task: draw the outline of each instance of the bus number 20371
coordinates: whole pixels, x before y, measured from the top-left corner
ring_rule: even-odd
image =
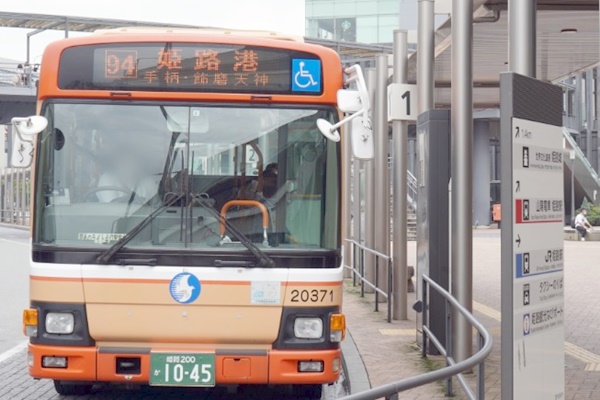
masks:
[[[291,302],[321,302],[321,303],[326,301],[333,302],[334,296],[333,290],[322,289],[302,290],[295,290],[297,289],[291,291]]]

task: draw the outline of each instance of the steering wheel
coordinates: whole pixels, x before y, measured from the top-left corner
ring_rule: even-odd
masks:
[[[90,201],[91,196],[103,191],[117,191],[123,193],[123,196],[119,196],[109,202],[118,202],[125,198],[128,199],[132,196],[132,192],[130,189],[117,186],[103,186],[99,187],[93,188],[89,190],[82,196],[85,201]]]

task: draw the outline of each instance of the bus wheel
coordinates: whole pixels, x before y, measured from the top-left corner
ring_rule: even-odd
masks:
[[[90,393],[92,388],[92,384],[78,383],[63,383],[63,381],[54,380],[54,385],[55,389],[58,394],[67,396],[72,395],[85,395]]]
[[[323,385],[317,384],[311,385],[294,385],[293,388],[294,397],[298,399],[311,400],[320,399],[322,395]]]

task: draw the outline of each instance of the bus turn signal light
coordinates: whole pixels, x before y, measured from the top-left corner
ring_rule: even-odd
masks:
[[[26,336],[31,337],[37,337],[38,319],[38,309],[25,309],[23,312],[23,331]]]
[[[345,314],[332,314],[330,318],[330,341],[335,342],[340,342],[344,339],[345,335]]]

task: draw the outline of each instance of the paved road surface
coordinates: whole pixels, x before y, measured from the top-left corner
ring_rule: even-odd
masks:
[[[0,350],[0,354],[24,341],[21,323],[23,310],[28,304],[28,288],[29,232],[24,230],[10,229],[0,227],[0,305]]]
[[[265,400],[270,399],[297,399],[289,391],[261,386],[238,392],[235,388],[209,390],[195,389],[135,388],[114,387],[98,385],[94,387],[94,395],[61,397],[55,392],[52,382],[47,380],[35,381],[26,372],[26,342],[22,332],[21,322],[23,309],[28,306],[28,285],[29,231],[0,227],[0,305],[0,378],[0,400],[36,400],[67,399],[122,400],[155,399],[168,400],[197,398],[210,400],[249,399]],[[343,396],[346,392],[343,375],[335,385],[324,387],[323,399],[334,399]]]

